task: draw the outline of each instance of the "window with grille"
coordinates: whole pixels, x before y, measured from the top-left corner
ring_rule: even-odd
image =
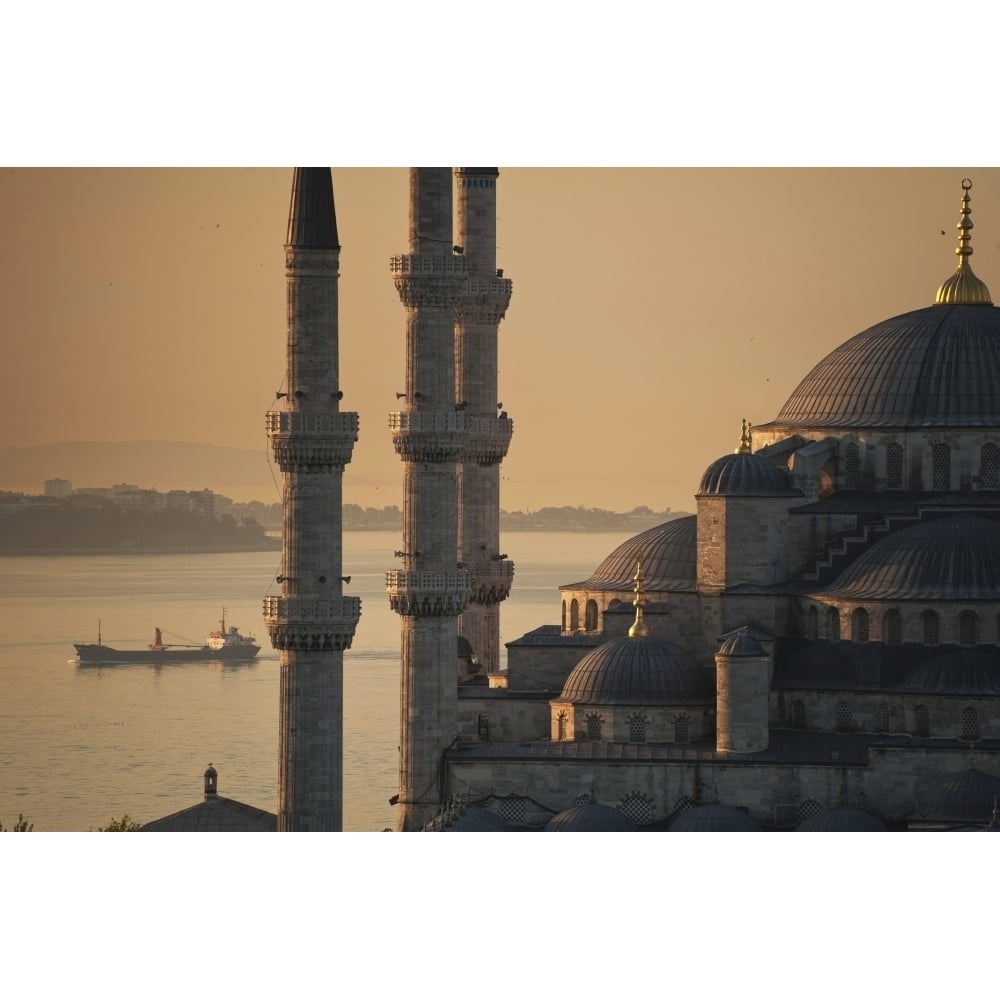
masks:
[[[917,737],[929,737],[930,730],[929,721],[929,713],[927,707],[923,705],[917,705],[914,710],[914,732]]]
[[[978,632],[978,624],[976,612],[970,611],[963,611],[959,617],[959,641],[961,645],[971,646],[977,644]]]
[[[501,817],[509,824],[519,826],[524,826],[526,821],[525,799],[520,797],[512,797],[498,800],[498,811]]]
[[[806,726],[806,712],[804,703],[800,700],[796,700],[792,706],[792,727],[805,730]]]
[[[890,726],[891,718],[889,706],[884,702],[880,704],[878,712],[878,731],[885,733],[890,732]]]
[[[576,631],[579,629],[579,604],[577,599],[573,599],[570,606],[570,631]]]
[[[1000,488],[1000,449],[994,443],[987,443],[982,448],[980,453],[979,484],[981,489],[988,490],[995,490]]]
[[[560,712],[557,717],[557,739],[561,741],[567,739],[568,715],[564,712]]]
[[[860,464],[860,455],[858,445],[852,442],[847,445],[845,449],[844,466],[844,489],[858,489]]]
[[[886,488],[890,490],[899,490],[903,488],[904,468],[903,460],[904,456],[903,446],[897,443],[892,443],[887,446],[886,453]]]
[[[650,797],[638,791],[634,791],[625,796],[618,805],[618,809],[627,816],[638,826],[647,826],[651,824],[653,819],[653,802]]]
[[[932,489],[937,490],[949,490],[951,486],[951,448],[945,444],[934,444],[932,450]]]
[[[928,610],[921,614],[921,620],[923,643],[927,645],[936,645],[939,641],[939,618],[936,612]]]
[[[838,608],[829,608],[827,611],[826,621],[827,631],[827,639],[836,641],[840,639],[840,617]]]
[[[592,600],[588,600],[586,605],[585,618],[585,628],[589,631],[596,631],[598,626],[598,607],[596,601]]]
[[[836,729],[839,731],[846,731],[853,728],[853,710],[851,704],[845,701],[841,701],[837,704],[836,711]]]
[[[806,799],[797,807],[797,815],[799,823],[801,823],[822,811],[822,806],[815,799]]]
[[[900,614],[896,609],[891,609],[885,613],[883,621],[884,641],[889,644],[901,644],[902,640],[902,619]]]
[[[682,714],[675,717],[674,722],[674,743],[683,744],[688,742],[689,732],[689,718],[686,714]]]
[[[642,715],[633,715],[628,719],[629,735],[629,741],[636,743],[644,743],[646,740],[646,718]]]
[[[595,714],[591,714],[586,717],[586,738],[589,740],[600,741],[602,737],[602,720],[600,716]]]
[[[978,715],[977,710],[973,707],[965,707],[962,712],[961,721],[961,739],[972,741],[980,739],[980,733]]]
[[[589,793],[582,793],[574,798],[572,805],[577,806],[591,804],[595,801],[593,795]]]
[[[818,637],[818,615],[816,607],[813,606],[809,608],[807,615],[807,626],[806,624],[807,637],[814,639]]]
[[[852,613],[852,639],[857,642],[867,642],[869,639],[869,615],[866,609],[858,608]]]

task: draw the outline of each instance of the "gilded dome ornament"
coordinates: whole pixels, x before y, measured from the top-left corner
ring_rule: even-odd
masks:
[[[974,304],[992,305],[990,294],[986,284],[973,273],[969,260],[973,252],[971,244],[971,232],[973,228],[971,217],[970,201],[971,179],[965,178],[962,182],[963,195],[962,200],[961,217],[956,227],[959,231],[959,244],[955,251],[959,258],[958,268],[939,288],[935,300],[935,305]]]
[[[752,433],[751,435],[752,425],[743,417],[741,434],[738,447],[734,451],[735,454],[752,454]]]
[[[643,612],[645,600],[642,588],[643,581],[642,574],[642,562],[640,558],[637,562],[636,574],[634,578],[635,584],[635,597],[633,604],[636,609],[636,618],[628,633],[630,638],[650,636],[650,630],[643,619]]]

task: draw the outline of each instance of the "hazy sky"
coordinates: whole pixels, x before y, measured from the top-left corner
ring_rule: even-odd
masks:
[[[509,510],[561,504],[689,509],[704,467],[737,444],[741,419],[769,421],[812,366],[845,339],[882,319],[932,303],[937,286],[954,270],[962,177],[972,177],[974,271],[1000,295],[1000,170],[963,167],[940,169],[506,169],[501,165],[498,193],[498,264],[513,281],[513,299],[500,329],[499,397],[515,422],[514,440],[502,468],[502,505]],[[7,169],[0,173],[0,210],[5,223],[0,255],[7,395],[0,447],[64,441],[164,440],[211,443],[267,451],[263,419],[285,374],[285,285],[283,254],[291,169]],[[345,478],[345,501],[379,506],[401,502],[402,464],[393,451],[386,421],[404,384],[404,313],[387,268],[390,255],[406,251],[408,187],[404,169],[333,169],[341,244],[340,347],[344,408],[359,411],[362,431]]]

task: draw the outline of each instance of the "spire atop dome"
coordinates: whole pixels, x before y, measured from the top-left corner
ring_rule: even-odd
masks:
[[[742,427],[739,445],[734,452],[736,454],[752,454],[752,433],[751,435],[752,425],[744,417],[742,423]]]
[[[635,584],[635,597],[633,604],[636,609],[636,618],[628,633],[630,638],[650,636],[650,630],[643,619],[643,613],[645,602],[644,594],[642,588],[643,581],[642,572],[642,561],[640,557],[637,561],[636,574],[634,578]]]
[[[321,249],[340,249],[337,228],[331,171],[329,167],[296,167],[294,171],[286,245],[291,246]]]
[[[972,186],[971,179],[965,178],[962,182],[963,195],[962,200],[961,217],[957,225],[959,232],[959,244],[955,251],[959,258],[958,268],[938,289],[934,304],[992,304],[990,294],[986,284],[973,273],[969,260],[973,252],[971,241],[972,224],[969,192]]]

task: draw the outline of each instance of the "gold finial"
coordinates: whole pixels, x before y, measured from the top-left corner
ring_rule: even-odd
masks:
[[[636,618],[628,633],[629,637],[649,637],[650,630],[643,620],[643,612],[645,601],[642,588],[643,578],[642,578],[641,557],[637,562],[637,569],[635,579],[635,597],[633,604],[636,609]]]
[[[742,430],[739,444],[734,453],[737,454],[751,454],[752,450],[752,434],[751,436],[752,425],[744,418],[742,421]]]
[[[959,244],[955,252],[959,259],[958,267],[952,276],[939,287],[934,304],[992,304],[989,291],[985,283],[973,273],[969,260],[973,252],[971,244],[971,232],[974,226],[971,220],[970,197],[969,192],[972,186],[971,179],[965,178],[962,182],[963,195],[962,200],[961,217],[957,225],[959,232]]]

